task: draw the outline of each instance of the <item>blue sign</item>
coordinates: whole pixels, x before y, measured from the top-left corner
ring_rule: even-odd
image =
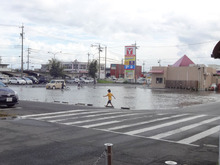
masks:
[[[135,65],[124,65],[124,69],[127,70],[128,70],[131,69],[129,70],[135,69]]]

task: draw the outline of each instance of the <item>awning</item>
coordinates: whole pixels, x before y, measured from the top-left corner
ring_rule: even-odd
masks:
[[[220,40],[215,46],[211,55],[212,58],[219,59],[220,57]]]
[[[159,74],[163,74],[164,72],[164,70],[152,70],[147,73]]]

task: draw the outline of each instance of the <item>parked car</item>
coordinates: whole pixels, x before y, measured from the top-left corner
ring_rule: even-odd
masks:
[[[74,79],[75,83],[77,83],[81,80],[78,78],[76,78]]]
[[[16,92],[11,89],[6,85],[4,83],[0,82],[0,105],[7,105],[5,106],[11,107],[18,103],[18,97],[17,92]]]
[[[26,84],[26,81],[21,78],[17,77],[12,77],[9,79],[9,83],[12,84],[19,84],[23,85]]]
[[[42,77],[39,78],[38,81],[39,84],[45,84],[49,82],[48,78],[42,76]]]
[[[27,76],[27,78],[31,79],[33,83],[34,84],[38,84],[39,82],[36,77],[32,76]]]
[[[125,81],[125,79],[121,78],[118,79],[114,82],[119,83],[124,83]]]
[[[90,80],[84,79],[86,78],[81,77],[80,80],[81,83],[90,83]]]
[[[65,81],[63,80],[51,80],[49,84],[48,82],[46,85],[46,89],[61,89],[66,87]]]
[[[214,83],[212,84],[211,85],[209,88],[210,91],[215,91],[217,89],[217,85]]]
[[[26,84],[33,84],[32,80],[26,77],[23,77],[25,78],[21,78],[26,81]]]
[[[9,83],[9,79],[4,77],[0,77],[0,82],[5,83],[3,84],[8,84]]]
[[[137,83],[144,84],[146,84],[147,81],[146,78],[138,78],[137,81]]]
[[[75,79],[66,79],[66,83],[72,84],[75,83]]]

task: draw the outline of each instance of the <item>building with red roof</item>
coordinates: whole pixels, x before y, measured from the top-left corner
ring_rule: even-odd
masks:
[[[211,67],[206,67],[205,65],[201,64],[195,64],[188,56],[184,55],[172,65],[166,66],[156,66],[152,67],[152,70],[148,73],[151,73],[151,83],[152,81],[151,87],[154,88],[174,88],[189,89],[200,90],[204,90],[208,89],[211,85],[213,83],[219,82],[218,81],[217,77],[213,76],[216,74],[216,69],[215,69]]]
[[[180,67],[187,66],[187,67],[194,64],[194,63],[190,58],[189,60],[188,56],[184,55],[183,57],[179,59],[176,63],[171,66],[176,67]]]

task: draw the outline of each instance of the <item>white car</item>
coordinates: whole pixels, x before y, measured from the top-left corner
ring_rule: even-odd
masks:
[[[139,78],[138,80],[137,78],[137,83],[144,84],[148,81],[144,78]]]
[[[12,77],[9,79],[9,83],[12,84],[19,84],[23,85],[26,84],[26,81],[21,78],[17,77]]]
[[[125,79],[121,78],[118,79],[114,82],[119,83],[124,83],[125,81]]]
[[[4,77],[0,77],[0,82],[5,83],[3,84],[8,84],[9,83],[9,79]]]
[[[74,81],[76,83],[77,83],[81,80],[79,78],[75,78]]]
[[[25,77],[21,79],[25,80],[26,84],[33,84],[33,81],[30,79]]]

